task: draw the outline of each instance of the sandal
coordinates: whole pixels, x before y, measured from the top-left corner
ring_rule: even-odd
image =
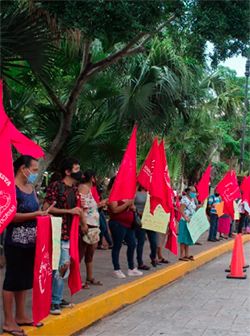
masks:
[[[163,263],[164,264],[168,264],[169,262],[169,261],[163,258],[162,259],[158,261],[161,265]]]
[[[187,257],[189,260],[194,261],[194,257],[192,256]]]
[[[12,329],[14,330],[10,330],[2,329],[4,333],[6,333],[10,335],[17,336],[27,336],[27,333],[26,335],[23,329],[19,330],[15,329],[17,330]]]
[[[38,324],[34,324],[34,322],[30,322],[18,323],[17,321],[17,325],[20,326],[33,326],[38,328],[43,326],[44,324],[41,322],[36,323]]]
[[[86,284],[94,285],[98,286],[102,286],[104,284],[100,281],[96,280],[94,278],[92,279],[89,280],[89,279],[86,280]]]
[[[191,260],[187,257],[180,257],[179,260],[182,261],[188,261]]]
[[[90,289],[90,287],[87,282],[86,283],[82,283],[82,289]]]

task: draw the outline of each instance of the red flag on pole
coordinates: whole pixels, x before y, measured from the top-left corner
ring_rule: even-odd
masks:
[[[247,201],[250,207],[250,176],[247,177],[245,176],[242,181],[240,188],[242,192],[242,201]]]
[[[234,219],[234,212],[233,201],[241,197],[240,189],[238,184],[236,175],[235,171],[231,170],[232,171],[227,172],[225,176],[223,178],[218,184],[215,189],[216,189],[222,198],[224,202],[224,213],[230,215],[232,219],[233,217]]]
[[[152,146],[142,166],[139,174],[137,179],[141,186],[147,190],[149,191],[152,178],[153,171],[158,148],[158,140],[156,137],[153,142]]]
[[[73,218],[71,227],[70,238],[70,247],[69,251],[70,257],[70,271],[68,281],[69,288],[72,295],[82,289],[82,283],[80,271],[79,251],[78,247],[79,233],[79,226],[80,218],[78,215],[74,215]]]
[[[178,250],[177,235],[176,222],[175,218],[175,214],[174,209],[172,209],[170,217],[167,242],[166,243],[165,248],[170,250],[173,254],[178,255]]]
[[[209,195],[209,186],[211,173],[211,169],[212,169],[211,165],[209,165],[196,186],[196,187],[198,194],[198,199],[202,204]]]
[[[132,134],[127,147],[116,177],[112,188],[110,194],[109,198],[109,202],[122,200],[125,199],[132,199],[135,197],[136,189],[136,141],[137,127],[135,126],[132,132]]]
[[[156,158],[152,178],[150,189],[150,212],[153,214],[156,207],[160,204],[167,213],[171,212],[173,205],[172,199],[173,195],[173,192],[171,187],[170,182],[166,157],[163,140],[158,147],[158,151],[156,151]]]
[[[51,224],[51,220],[49,216],[42,217],[37,217],[37,227],[36,250],[35,255],[34,278],[33,282],[32,305],[32,309],[34,324],[36,324],[46,317],[50,311],[52,291],[52,239]]]
[[[92,186],[91,188],[91,192],[93,197],[97,204],[100,202],[100,197],[98,193],[97,188],[96,186]]]
[[[3,84],[0,79],[0,144],[1,142],[0,151],[0,157],[5,159],[0,161],[0,235],[5,228],[11,221],[15,215],[16,211],[16,203],[15,184],[13,166],[12,154],[12,150],[11,145],[14,145],[18,151],[22,154],[26,155],[30,155],[36,158],[42,157],[44,154],[41,148],[36,144],[27,138],[16,129],[9,119],[6,113],[5,113],[2,99],[3,93]]]

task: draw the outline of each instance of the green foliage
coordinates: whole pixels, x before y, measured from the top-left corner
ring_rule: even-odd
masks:
[[[79,29],[87,39],[93,39],[98,38],[105,45],[107,49],[115,43],[128,41],[135,36],[138,32],[154,30],[158,24],[170,13],[180,9],[184,6],[180,0],[160,1],[140,1],[130,0],[108,1],[98,0],[94,1],[90,0],[79,1],[75,0],[48,1],[44,0],[36,0],[36,5],[47,10],[57,18],[61,27],[65,29]]]

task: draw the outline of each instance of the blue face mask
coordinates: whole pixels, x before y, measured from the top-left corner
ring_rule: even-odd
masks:
[[[196,198],[197,194],[194,192],[190,192],[189,195],[192,199]]]
[[[38,176],[38,173],[30,173],[30,174],[27,179],[28,183],[34,184],[34,183],[36,180]]]

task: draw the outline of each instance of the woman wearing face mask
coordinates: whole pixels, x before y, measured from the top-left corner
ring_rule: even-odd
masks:
[[[20,156],[14,163],[17,204],[17,212],[13,220],[6,229],[5,245],[6,271],[3,286],[3,302],[4,316],[3,331],[10,334],[18,336],[25,336],[25,332],[19,326],[26,325],[32,325],[32,321],[25,312],[25,303],[26,291],[32,288],[33,282],[33,274],[35,250],[36,232],[36,216],[48,215],[48,211],[39,211],[39,203],[33,186],[38,174],[38,164],[37,160],[29,156]],[[16,304],[15,315],[13,309],[14,299]]]
[[[195,212],[197,207],[195,200],[197,195],[196,196],[196,191],[195,187],[192,186],[185,189],[185,196],[183,196],[180,202],[180,212],[182,216],[182,217],[179,223],[179,230],[178,241],[180,244],[180,256],[179,260],[185,261],[194,260],[193,256],[189,256],[189,246],[194,244],[192,240],[189,232],[187,226],[190,221],[192,216]]]
[[[88,170],[84,172],[84,176],[82,182],[79,184],[78,188],[81,199],[81,203],[82,207],[85,211],[86,219],[89,231],[92,230],[94,242],[87,238],[87,242],[84,236],[80,238],[79,243],[79,251],[80,261],[85,258],[86,271],[87,275],[85,284],[83,284],[83,288],[86,289],[91,285],[102,286],[102,282],[94,278],[93,273],[93,260],[94,254],[98,244],[100,230],[99,229],[99,216],[98,207],[104,206],[106,203],[106,201],[101,201],[97,204],[90,189],[96,184],[96,179],[95,174],[92,170]]]

